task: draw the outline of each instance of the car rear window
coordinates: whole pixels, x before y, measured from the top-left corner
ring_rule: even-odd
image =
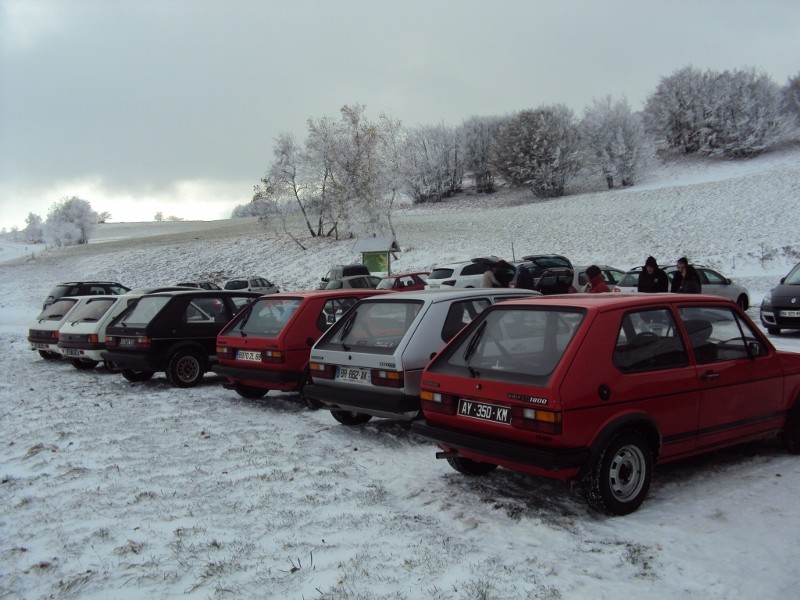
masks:
[[[445,279],[450,278],[453,274],[453,268],[435,268],[429,276],[429,279]]]
[[[67,312],[73,308],[78,299],[74,297],[63,298],[55,302],[46,308],[37,318],[38,320],[43,321],[43,320],[56,321],[61,320]]]
[[[170,296],[143,296],[132,306],[115,319],[112,325],[133,326],[145,326],[163,309],[170,300]]]
[[[336,322],[320,340],[316,347],[331,350],[340,350],[381,354],[392,354],[417,316],[423,305],[422,300],[405,301],[363,302],[348,313],[347,317]]]
[[[246,289],[248,286],[248,280],[233,280],[225,283],[224,289],[229,290],[237,290]]]
[[[71,321],[76,322],[91,322],[98,321],[109,310],[116,300],[111,298],[100,298],[98,299],[90,299],[78,306],[70,317]]]
[[[265,298],[256,300],[249,309],[228,328],[224,335],[239,335],[243,337],[251,336],[262,337],[275,337],[279,335],[301,304],[301,298],[283,297],[277,298]]]
[[[566,351],[584,317],[583,311],[573,309],[514,307],[508,307],[488,312],[484,318],[463,331],[428,368],[432,371],[468,377],[539,386],[546,385],[550,376]]]

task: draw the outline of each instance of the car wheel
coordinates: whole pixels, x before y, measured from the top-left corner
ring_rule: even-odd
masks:
[[[490,463],[476,461],[462,457],[448,457],[447,461],[453,469],[465,475],[476,476],[484,475],[496,469],[497,465]]]
[[[174,386],[183,388],[194,387],[202,380],[204,372],[204,362],[194,350],[179,350],[173,354],[168,364],[167,373],[167,377]]]
[[[235,391],[242,397],[248,399],[255,400],[263,398],[269,391],[266,389],[243,385],[241,384],[235,384]]]
[[[154,374],[154,371],[144,371],[128,369],[122,369],[121,372],[122,376],[127,380],[131,382],[141,382],[146,381],[152,378]]]
[[[310,410],[319,410],[324,405],[319,401],[305,395],[304,390],[305,385],[311,382],[311,378],[307,367],[301,374],[297,388],[298,393],[305,404]]]
[[[790,453],[795,454],[800,454],[800,405],[797,405],[790,413],[783,431],[782,437],[785,446]]]
[[[772,335],[779,335],[781,331],[782,330],[778,327],[767,327],[767,332]]]
[[[739,307],[744,311],[745,311],[749,308],[749,304],[748,299],[746,295],[743,294],[738,297],[736,302]]]
[[[40,350],[38,352],[41,357],[46,360],[56,360],[61,358],[61,355],[62,354],[48,351]]]
[[[636,510],[641,504],[648,493],[652,474],[653,460],[652,450],[643,436],[636,431],[627,431],[614,436],[603,446],[596,459],[588,478],[587,498],[590,506],[599,512],[611,515],[626,515]]]
[[[120,371],[119,367],[112,361],[107,360],[103,360],[103,364],[106,369],[107,370],[112,373],[115,373]]]
[[[352,411],[330,410],[331,414],[335,420],[345,425],[357,425],[366,423],[372,419],[372,415]]]
[[[98,365],[98,361],[93,360],[89,359],[70,359],[71,364],[77,369],[82,370],[89,370],[94,369]]]

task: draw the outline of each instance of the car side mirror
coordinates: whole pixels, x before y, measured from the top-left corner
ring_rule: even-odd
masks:
[[[309,337],[306,340],[306,344],[310,347],[314,345],[315,341],[313,338]]]
[[[779,282],[782,286],[785,282],[785,277],[782,277]]]
[[[751,341],[747,343],[746,348],[747,354],[750,359],[754,359],[764,354],[764,348],[761,342],[757,341]]]
[[[731,280],[730,278],[726,278],[725,281],[726,284],[729,285],[733,282]]]

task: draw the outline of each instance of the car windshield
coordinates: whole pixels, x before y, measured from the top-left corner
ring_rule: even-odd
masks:
[[[639,278],[639,270],[634,272],[629,272],[623,275],[617,284],[618,287],[637,287]]]
[[[116,300],[111,298],[93,298],[87,300],[79,306],[75,308],[74,312],[70,316],[71,322],[90,322],[97,321],[115,304]]]
[[[42,313],[36,318],[40,321],[48,320],[53,321],[60,321],[73,307],[78,300],[77,298],[71,297],[61,299],[55,302],[42,311]]]
[[[784,280],[784,284],[791,285],[796,285],[800,284],[800,264],[799,264],[793,268]]]
[[[540,386],[545,385],[567,349],[585,315],[581,310],[573,309],[499,306],[487,314],[485,319],[475,322],[461,333],[427,369],[431,371],[491,380]]]
[[[143,326],[149,323],[153,318],[170,300],[171,296],[144,296],[128,309],[115,319],[112,325],[133,326]]]
[[[302,302],[300,298],[285,297],[275,298],[270,297],[256,300],[251,307],[232,323],[225,331],[224,335],[239,335],[243,337],[251,336],[262,337],[275,337],[282,331]]]
[[[424,303],[419,300],[401,301],[362,302],[333,325],[317,344],[320,349],[352,351],[379,354],[392,354],[417,316]]]
[[[391,289],[394,285],[397,278],[393,277],[389,277],[381,280],[378,285],[376,289]]]

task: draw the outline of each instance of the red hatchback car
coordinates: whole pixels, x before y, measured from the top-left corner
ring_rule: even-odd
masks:
[[[376,289],[381,289],[397,291],[417,291],[424,290],[429,272],[426,271],[422,272],[415,272],[393,275],[382,278]]]
[[[308,366],[311,347],[324,332],[359,299],[382,293],[371,289],[349,289],[345,290],[315,291],[269,295],[259,298],[227,324],[218,335],[216,348],[218,363],[212,370],[228,379],[224,387],[236,390],[242,397],[253,399],[263,398],[269,390],[289,391],[301,389],[308,379]],[[318,407],[307,401],[312,409]]]
[[[574,294],[500,303],[489,307],[465,328],[427,365],[421,380],[421,397],[425,420],[413,424],[411,429],[442,446],[436,458],[446,458],[455,470],[474,475],[486,473],[499,466],[556,479],[579,478],[583,482],[589,504],[598,511],[617,516],[635,511],[647,495],[654,465],[781,433],[790,451],[800,453],[800,354],[778,351],[735,303],[715,296],[666,294]]]

